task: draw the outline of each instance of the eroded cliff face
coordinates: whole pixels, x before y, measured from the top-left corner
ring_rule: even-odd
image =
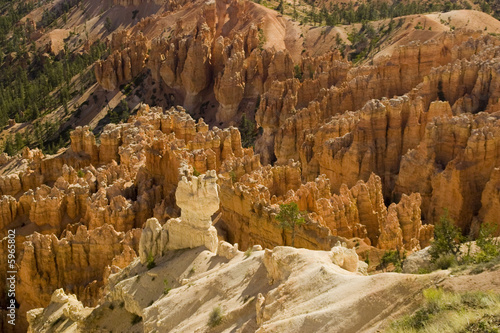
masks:
[[[95,306],[102,295],[103,287],[106,283],[108,275],[112,272],[125,267],[135,258],[139,240],[140,230],[126,232],[116,232],[111,225],[107,224],[89,231],[85,226],[79,226],[74,234],[70,231],[65,232],[59,240],[54,234],[46,235],[35,233],[27,237],[18,260],[19,266],[17,292],[17,301],[21,306],[19,310],[23,313],[28,310],[42,305],[44,307],[49,304],[52,292],[62,286],[67,290],[77,295],[78,299],[88,306]]]
[[[274,216],[279,210],[279,203],[297,201],[301,210],[308,211],[307,224],[298,231],[295,245],[315,249],[329,249],[340,240],[358,237],[379,248],[404,247],[412,251],[428,243],[433,229],[422,225],[420,218],[420,195],[414,194],[387,208],[384,204],[380,177],[373,175],[367,183],[360,182],[350,189],[344,185],[341,195],[333,193],[328,178],[322,176],[312,182],[303,183],[300,165],[294,162],[284,166],[261,166],[259,157],[250,149],[242,148],[239,130],[232,127],[223,130],[216,127],[209,129],[202,119],[195,121],[181,108],[166,110],[142,105],[128,123],[106,126],[98,145],[88,128],[77,128],[71,135],[71,147],[60,155],[44,157],[39,151],[24,151],[28,162],[20,174],[1,176],[1,198],[3,234],[10,228],[16,228],[20,268],[19,281],[19,301],[23,311],[46,305],[55,289],[62,287],[74,293],[88,306],[99,298],[108,272],[125,265],[137,255],[137,238],[146,220],[153,217],[168,230],[178,230],[179,240],[172,239],[170,245],[190,243],[200,226],[193,222],[191,236],[187,237],[179,221],[204,221],[219,209],[218,201],[195,200],[198,208],[187,209],[197,192],[220,187],[220,217],[217,227],[227,232],[227,239],[244,249],[257,244],[268,247],[290,244],[290,234],[281,230]],[[104,246],[109,248],[96,261],[87,258]],[[205,246],[215,251],[218,243],[199,236],[209,242]],[[95,273],[74,275],[86,266]],[[23,193],[24,186],[32,187]]]
[[[267,159],[276,156],[278,164],[285,164],[290,159],[300,160],[303,169],[302,178],[311,181],[323,173],[329,179],[333,191],[339,193],[342,183],[353,187],[360,179],[367,181],[373,171],[381,177],[385,201],[399,200],[403,194],[420,193],[422,200],[422,217],[429,223],[435,223],[447,208],[451,210],[451,216],[464,231],[468,232],[474,217],[480,211],[482,194],[494,168],[498,166],[498,61],[498,41],[488,36],[479,37],[468,31],[443,36],[443,40],[411,45],[421,53],[419,72],[402,76],[417,78],[409,83],[399,82],[391,88],[379,81],[383,76],[398,78],[389,72],[393,60],[398,72],[410,71],[401,59],[409,47],[401,47],[398,56],[381,67],[361,67],[350,70],[346,81],[323,92],[323,98],[310,102],[306,109],[287,109],[285,101],[296,101],[295,85],[280,84],[280,89],[267,91],[255,118],[263,124],[275,124],[264,128],[263,135],[257,143],[262,144],[259,149],[265,151],[264,146],[273,143],[273,153],[263,152]],[[432,47],[438,55],[449,42],[453,44],[446,57],[437,57],[431,61]],[[370,98],[402,93],[406,88],[408,93],[399,97],[366,101]],[[274,110],[267,104],[274,98],[281,102]],[[271,113],[280,120],[269,121]],[[449,61],[445,66],[432,67]],[[412,89],[412,85],[422,81]]]
[[[264,167],[242,177],[236,182],[227,178],[221,185],[221,200],[222,220],[227,228],[229,242],[237,243],[244,248],[258,243],[271,248],[277,245],[287,245],[291,243],[289,233],[280,228],[275,219],[275,215],[279,212],[279,203],[297,202],[300,210],[306,212],[307,224],[297,232],[295,246],[318,249],[329,249],[340,239],[361,238],[367,243],[382,249],[405,248],[411,251],[417,250],[428,245],[433,233],[433,227],[429,225],[422,225],[420,207],[421,199],[418,193],[403,197],[399,203],[386,207],[384,203],[380,178],[373,173],[367,182],[360,181],[350,189],[344,183],[339,194],[332,193],[328,179],[323,174],[314,181],[302,184],[300,180],[300,167],[296,164],[284,166]]]
[[[462,31],[440,35],[438,39],[400,47],[389,57],[379,57],[372,66],[350,67],[336,65],[334,61],[331,66],[342,68],[332,72],[337,80],[316,88],[315,92],[300,96],[309,98],[300,100],[296,84],[283,84],[282,88],[266,91],[262,98],[261,105],[256,115],[256,120],[264,128],[264,136],[260,139],[268,144],[259,148],[280,163],[284,163],[291,158],[298,159],[300,149],[308,133],[317,131],[317,127],[333,116],[360,109],[371,99],[402,95],[409,92],[423,81],[424,77],[430,73],[432,68],[447,64],[458,59],[469,59],[475,54],[485,51],[498,44],[497,40],[487,36],[482,38],[477,32]],[[298,84],[306,89],[314,89],[315,85],[311,85],[308,79]],[[290,102],[276,104],[271,101],[281,98]],[[314,71],[314,75],[320,77],[326,73]],[[437,93],[437,81],[434,90],[435,97]]]
[[[239,131],[234,128],[209,130],[203,119],[196,122],[181,108],[166,111],[143,105],[129,123],[107,126],[101,136],[99,145],[88,127],[78,128],[71,135],[71,147],[57,156],[44,156],[39,150],[23,151],[23,167],[18,173],[1,176],[2,235],[6,235],[8,229],[16,229],[17,253],[19,270],[18,281],[18,300],[22,312],[33,308],[47,305],[54,290],[61,287],[74,293],[87,305],[95,304],[101,295],[107,274],[125,266],[136,256],[140,229],[148,218],[155,216],[162,223],[179,215],[175,195],[181,175],[199,179],[192,174],[200,172],[206,174],[203,188],[216,187],[216,174],[206,172],[230,166],[242,174],[260,166],[258,158],[253,155],[251,149],[242,149]],[[218,209],[218,200],[210,205],[213,211],[207,212],[209,216]],[[179,194],[177,200],[182,209],[189,200],[181,200]],[[211,248],[217,247],[217,237],[213,236]],[[198,200],[204,209],[208,209],[208,202]],[[180,233],[180,240],[190,238]],[[26,325],[23,316],[19,327]],[[18,163],[13,158],[5,163]],[[211,227],[212,234],[216,236],[215,229]],[[171,220],[172,229],[177,225]],[[0,262],[6,266],[4,257]],[[4,240],[2,246],[8,245]]]
[[[0,235],[5,236],[8,229],[16,229],[19,261],[19,300],[22,311],[47,305],[54,290],[61,288],[76,294],[85,305],[94,305],[101,295],[109,272],[117,272],[139,255],[143,262],[149,251],[184,248],[192,241],[215,252],[214,229],[207,224],[212,213],[218,213],[216,227],[231,244],[222,248],[229,257],[237,254],[236,242],[242,250],[257,245],[269,248],[291,244],[291,234],[279,227],[275,217],[283,203],[296,202],[308,222],[297,230],[296,247],[329,250],[339,241],[355,238],[377,250],[394,249],[417,250],[430,244],[434,224],[446,209],[465,234],[485,222],[499,225],[500,116],[499,39],[470,30],[442,33],[435,40],[398,47],[391,56],[375,58],[372,65],[354,67],[333,50],[318,56],[293,57],[282,44],[272,49],[265,44],[269,21],[256,21],[247,15],[256,5],[243,1],[217,1],[203,3],[198,9],[183,8],[179,15],[192,14],[190,22],[180,20],[153,41],[138,32],[158,28],[162,16],[142,20],[134,28],[113,34],[110,57],[94,66],[97,80],[104,89],[113,90],[147,72],[184,107],[161,108],[141,105],[127,123],[106,126],[98,141],[87,127],[78,127],[71,134],[71,148],[53,156],[44,156],[41,151],[25,149],[19,159],[0,158],[3,170],[18,169],[0,176]],[[243,148],[241,135],[237,128],[225,126],[237,122],[244,112],[252,116],[262,130],[253,148]],[[179,239],[170,241],[171,248],[137,250],[143,225],[153,237],[167,237],[169,230],[178,230]],[[205,200],[197,193],[207,188],[220,194],[220,200]],[[198,109],[209,101],[215,111],[206,122]],[[193,240],[185,232],[182,222],[191,222]],[[119,1],[121,6],[137,6],[137,1]]]
[[[147,40],[140,32],[141,28],[150,27],[146,20],[133,29],[115,33],[110,44],[112,53],[106,60],[98,62],[95,67],[95,72],[98,83],[106,90],[115,90],[122,84],[129,82],[146,68],[150,70],[153,80],[160,82],[167,92],[177,96],[176,102],[189,110],[198,110],[201,105],[213,97],[218,105],[213,123],[228,124],[238,121],[241,116],[238,111],[243,100],[255,104],[258,96],[268,89],[273,81],[282,81],[293,77],[294,64],[290,55],[286,49],[263,48],[267,33],[261,27],[265,22],[266,17],[253,18],[245,13],[254,9],[254,3],[244,1],[231,1],[225,2],[219,0],[205,3],[197,7],[197,18],[189,23],[179,19],[174,27],[170,25],[168,38],[163,34],[151,40]]]
[[[24,312],[34,307],[46,306],[53,290],[61,287],[73,290],[85,304],[95,304],[101,294],[107,271],[114,265],[123,268],[134,258],[140,232],[136,227],[141,227],[156,202],[148,193],[138,195],[135,180],[138,170],[142,168],[147,160],[144,151],[147,136],[145,131],[149,125],[141,128],[126,123],[119,126],[109,125],[101,136],[101,144],[97,145],[94,135],[86,128],[79,128],[73,132],[71,148],[57,156],[43,156],[39,150],[23,150],[24,167],[17,173],[1,177],[2,237],[6,235],[8,229],[16,229],[17,254],[19,270],[17,299],[21,307],[20,328],[25,327]],[[2,265],[6,265],[5,258],[1,258]],[[2,248],[8,244],[3,240]],[[6,293],[3,287],[0,293]],[[12,160],[6,163],[16,163]]]

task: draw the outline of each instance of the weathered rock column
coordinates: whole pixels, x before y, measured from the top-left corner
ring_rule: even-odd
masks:
[[[206,174],[198,176],[189,176],[189,180],[184,175],[178,185],[176,193],[176,203],[181,209],[181,217],[167,221],[166,226],[168,233],[168,242],[165,249],[169,250],[188,248],[192,248],[200,246],[204,246],[212,252],[216,252],[218,246],[217,231],[212,225],[211,217],[219,208],[220,201],[218,193],[217,176],[215,170],[209,170]]]
[[[148,220],[140,238],[139,252],[141,263],[145,263],[149,255],[154,256],[163,255],[165,251],[203,246],[214,253],[217,252],[218,244],[217,231],[212,225],[211,217],[219,208],[220,201],[219,198],[216,172],[213,169],[204,174],[199,176],[183,176],[177,187],[176,194],[176,203],[181,209],[181,217],[168,220],[162,227],[155,217]]]

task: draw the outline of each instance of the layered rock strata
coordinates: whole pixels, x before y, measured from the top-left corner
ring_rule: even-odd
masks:
[[[222,219],[230,242],[237,243],[243,248],[256,244],[261,244],[267,247],[290,244],[290,235],[282,229],[274,218],[279,211],[279,204],[293,202],[297,203],[300,210],[306,213],[307,223],[296,231],[295,246],[319,249],[329,249],[342,239],[357,237],[372,245],[383,249],[402,248],[412,251],[428,245],[433,233],[432,225],[423,225],[420,218],[421,214],[420,209],[421,199],[418,193],[408,196],[404,195],[398,204],[394,203],[386,207],[383,199],[381,179],[373,173],[367,183],[360,181],[350,189],[345,184],[341,187],[339,195],[332,193],[328,179],[324,176],[319,177],[313,182],[302,184],[300,180],[300,170],[297,164],[285,166],[262,168],[240,178],[235,184],[232,179],[227,179],[221,183],[221,201]],[[319,237],[311,238],[311,233],[318,233]]]
[[[20,326],[27,310],[41,306],[46,307],[50,302],[52,293],[57,289],[62,287],[66,290],[77,295],[79,300],[88,306],[95,306],[102,295],[103,287],[106,283],[109,273],[125,267],[135,257],[138,246],[140,232],[130,231],[126,233],[122,232],[117,232],[109,224],[90,231],[84,226],[78,227],[75,233],[68,231],[59,239],[53,235],[44,235],[36,233],[27,237],[18,256],[17,262],[19,269],[17,276],[16,300],[20,304],[19,313]]]
[[[268,50],[259,46],[259,27],[255,25],[229,38],[221,32],[215,5],[206,4],[206,20],[199,20],[188,37],[180,25],[169,44],[164,40],[154,41],[150,48],[161,51],[143,55],[149,41],[123,33],[112,38],[116,55],[110,67],[126,63],[104,85],[118,85],[148,67],[156,78],[173,88],[182,90],[185,104],[196,104],[202,92],[213,88],[219,102],[217,119],[226,122],[236,119],[242,100],[263,94],[256,118],[263,131],[256,143],[257,156],[251,149],[242,148],[240,132],[235,128],[211,128],[201,118],[196,121],[181,107],[165,110],[142,105],[127,124],[107,125],[98,143],[88,128],[77,128],[71,135],[71,148],[54,156],[45,156],[38,150],[24,149],[22,166],[18,172],[0,176],[0,231],[4,236],[8,229],[16,229],[19,253],[24,267],[32,267],[29,253],[37,253],[32,239],[51,239],[51,244],[72,244],[81,227],[88,233],[108,228],[121,235],[141,227],[153,216],[158,222],[148,228],[179,229],[183,222],[198,221],[192,227],[208,226],[208,217],[191,216],[181,205],[175,206],[177,191],[212,177],[209,188],[220,185],[221,218],[216,226],[227,233],[227,239],[245,249],[257,244],[270,247],[291,244],[291,233],[280,228],[275,218],[281,203],[297,202],[308,223],[297,229],[296,246],[314,249],[329,249],[339,241],[356,238],[379,249],[417,250],[428,245],[432,235],[432,226],[447,208],[452,219],[466,233],[487,222],[498,225],[498,169],[500,165],[498,67],[499,46],[496,39],[466,31],[443,34],[438,41],[402,47],[391,59],[378,59],[372,66],[352,68],[334,52],[318,57],[304,57],[297,66],[303,78],[293,78],[296,67],[286,50]],[[38,284],[35,299],[29,296],[33,291],[23,285],[20,298],[22,310],[46,304],[52,291],[59,287],[78,286],[77,294],[86,302],[100,295],[103,284],[98,278],[95,287],[86,287],[93,281],[76,280],[63,274],[46,285]],[[113,266],[113,258],[119,258],[122,266],[130,261],[137,248],[127,243],[131,250],[113,252],[103,259],[99,272]],[[198,240],[190,245],[184,236],[170,243],[182,248],[203,244],[214,252],[218,245],[212,236]],[[421,54],[416,73],[407,62],[407,56],[417,51]],[[32,268],[23,269],[32,281],[41,280],[43,275]],[[110,246],[123,246],[123,240],[116,236]],[[202,80],[193,82],[193,72],[200,72]],[[430,55],[443,49],[449,50],[434,59]],[[393,81],[388,79],[396,72],[406,73]],[[231,3],[232,10],[239,11],[241,4]],[[3,158],[2,164],[15,164],[14,160]],[[275,166],[261,164],[276,159]],[[69,266],[77,259],[68,258]],[[381,96],[400,95],[390,99]],[[172,54],[163,58],[162,52]]]

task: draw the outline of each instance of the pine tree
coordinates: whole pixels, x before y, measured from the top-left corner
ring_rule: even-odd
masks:
[[[291,230],[291,245],[293,248],[295,239],[296,227],[300,226],[306,222],[304,218],[299,210],[298,205],[294,202],[287,204],[280,204],[280,210],[279,214],[275,217],[280,223],[280,227],[284,230],[286,229]]]

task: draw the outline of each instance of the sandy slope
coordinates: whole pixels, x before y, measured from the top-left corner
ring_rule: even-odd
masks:
[[[422,289],[433,285],[443,278],[444,273],[428,275],[411,275],[388,273],[370,276],[364,276],[346,271],[331,262],[330,252],[278,247],[271,252],[255,251],[248,258],[241,252],[231,260],[218,256],[201,248],[171,252],[156,261],[158,267],[148,270],[136,260],[123,271],[112,277],[107,300],[78,325],[86,332],[112,329],[121,332],[374,332],[390,318],[416,306]],[[69,305],[65,302],[58,307],[53,304],[46,310],[46,315],[38,318],[37,332],[43,332],[42,326],[50,325],[61,316],[58,325],[69,328],[63,332],[73,332],[75,317],[87,315],[84,311],[72,316],[51,315],[55,310]],[[208,327],[209,314],[219,305],[225,314],[222,324],[212,329]],[[143,317],[142,322],[132,325],[133,313]],[[165,294],[165,286],[172,289]],[[271,265],[277,269],[272,273]]]
[[[464,29],[479,30],[491,33],[500,33],[500,21],[482,12],[470,10],[459,10],[446,13],[437,13],[421,15],[412,15],[403,18],[404,22],[401,29],[385,43],[381,45],[381,51],[376,54],[375,57],[390,55],[401,45],[405,45],[413,41],[418,41],[423,42],[438,37],[439,35],[452,29]],[[383,20],[381,24],[387,24],[389,20]],[[422,29],[415,29],[416,25],[422,27]]]
[[[257,250],[250,253],[239,252],[231,259],[213,253],[202,247],[192,249],[171,251],[161,257],[155,259],[156,267],[148,270],[137,258],[129,266],[110,277],[105,296],[99,307],[86,309],[71,295],[67,297],[61,289],[54,292],[51,304],[45,309],[38,309],[28,312],[31,324],[31,332],[262,332],[330,332],[381,332],[394,319],[419,307],[423,299],[421,290],[432,287],[439,287],[453,291],[487,291],[500,292],[500,274],[496,271],[486,271],[480,274],[472,275],[465,273],[455,276],[449,271],[439,271],[429,274],[412,274],[384,273],[367,276],[347,271],[332,263],[331,251],[317,251],[287,247],[276,247],[272,250]],[[214,327],[208,325],[211,313],[218,307],[222,308],[223,318],[220,324]]]

